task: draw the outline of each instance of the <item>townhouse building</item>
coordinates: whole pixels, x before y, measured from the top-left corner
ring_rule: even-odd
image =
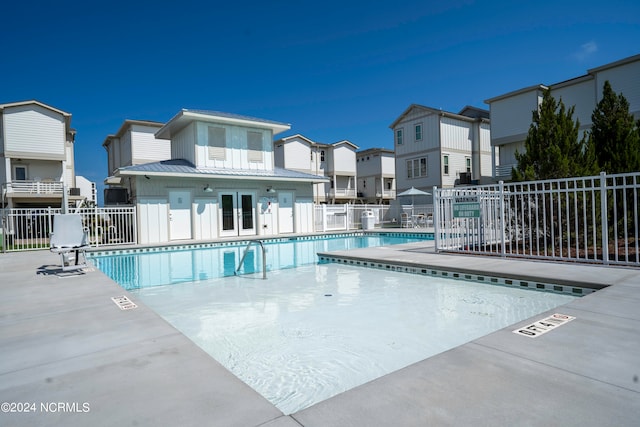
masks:
[[[520,89],[485,100],[489,106],[491,118],[491,144],[499,153],[499,159],[494,169],[494,177],[499,180],[511,180],[511,171],[517,164],[515,156],[516,151],[523,152],[525,149],[524,145],[532,119],[532,112],[538,108],[542,101],[544,91],[550,88],[553,98],[560,100],[568,107],[575,107],[573,119],[579,121],[581,131],[589,131],[592,123],[591,115],[602,97],[604,82],[609,81],[613,90],[626,98],[630,105],[630,111],[636,118],[640,118],[640,54],[587,70],[587,74],[551,85],[538,84]]]
[[[365,203],[388,204],[396,198],[395,154],[393,150],[382,148],[371,148],[356,152],[357,185],[358,199]]]
[[[467,106],[458,113],[454,113],[412,103],[390,126],[394,135],[396,185],[398,194],[412,187],[429,192],[434,186],[445,188],[461,185],[491,183],[495,155],[491,145],[489,111]]]
[[[68,200],[71,207],[80,204],[85,198],[76,184],[74,149],[76,132],[71,126],[71,114],[36,100],[0,104],[0,181],[2,208],[37,208],[60,207],[64,200]]]
[[[327,178],[275,166],[274,159],[273,136],[289,129],[290,125],[275,121],[216,111],[183,109],[154,133],[155,140],[146,139],[151,145],[163,140],[170,141],[170,155],[168,159],[117,167],[108,179],[115,185],[127,186],[130,190],[129,199],[136,206],[138,214],[138,242],[150,243],[180,240],[205,240],[224,237],[312,232],[314,228],[313,207],[313,184],[326,182]]]

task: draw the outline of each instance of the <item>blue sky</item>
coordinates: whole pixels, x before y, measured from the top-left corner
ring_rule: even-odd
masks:
[[[457,113],[466,105],[488,108],[483,100],[534,84],[552,84],[585,74],[588,69],[640,53],[640,3],[636,1],[473,1],[469,0],[400,2],[276,0],[221,2],[172,1],[11,1],[1,9],[2,49],[0,56],[0,103],[36,99],[72,114],[72,125],[76,130],[76,173],[100,184],[107,175],[106,152],[101,145],[107,135],[117,131],[125,119],[167,121],[182,108],[217,110],[291,123],[292,129],[278,137],[300,133],[318,142],[332,143],[346,138],[363,149],[373,147],[393,148],[393,134],[388,127],[412,102]]]

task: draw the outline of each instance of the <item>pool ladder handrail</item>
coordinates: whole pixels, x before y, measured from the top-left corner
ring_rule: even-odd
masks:
[[[262,265],[263,275],[262,279],[267,279],[266,272],[266,252],[262,240],[250,240],[247,245],[237,268],[234,274],[238,275],[237,274],[242,267],[245,258],[252,243],[258,243],[262,251]]]

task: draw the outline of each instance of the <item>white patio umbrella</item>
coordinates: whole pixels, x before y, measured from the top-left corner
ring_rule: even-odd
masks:
[[[426,196],[431,195],[431,193],[423,191],[412,186],[411,188],[398,194],[397,196],[411,196],[412,203],[411,203],[413,207],[414,201],[414,196]]]

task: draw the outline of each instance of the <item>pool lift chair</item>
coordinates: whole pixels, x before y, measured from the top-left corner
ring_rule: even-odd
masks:
[[[59,214],[54,216],[53,221],[53,232],[50,236],[50,251],[59,254],[61,258],[62,270],[67,271],[78,270],[87,267],[85,253],[86,248],[89,247],[87,234],[83,228],[81,215],[75,214]],[[82,255],[82,262],[79,261]]]

